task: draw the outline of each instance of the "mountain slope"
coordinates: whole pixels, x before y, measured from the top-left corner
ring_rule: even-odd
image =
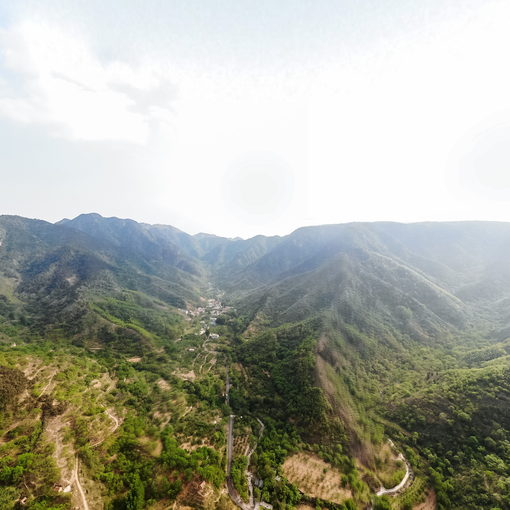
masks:
[[[139,223],[129,219],[105,218],[97,214],[83,214],[71,220],[61,220],[58,224],[84,232],[96,239],[109,243],[122,252],[125,258],[134,261],[141,267],[148,271],[161,274],[166,274],[169,268],[176,268],[196,276],[202,276],[202,269],[199,263],[193,258],[194,246],[191,236],[171,226],[148,225]]]
[[[81,326],[79,321],[90,312],[90,303],[97,298],[122,294],[124,290],[144,293],[174,306],[183,306],[186,300],[196,301],[204,283],[200,268],[193,269],[196,264],[170,250],[167,245],[160,246],[157,242],[148,243],[143,251],[135,249],[127,250],[124,245],[133,237],[125,234],[125,225],[117,229],[117,237],[108,234],[104,228],[93,231],[94,235],[63,225],[53,225],[42,221],[6,216],[1,216],[0,221],[0,277],[25,310],[41,324],[59,324],[79,333]],[[193,272],[185,270],[192,268]]]
[[[506,480],[510,474],[510,427],[508,419],[508,374],[510,359],[510,224],[481,222],[398,224],[394,223],[358,223],[301,228],[287,236],[228,239],[207,234],[189,235],[173,227],[89,214],[55,224],[11,216],[0,216],[0,356],[18,343],[44,367],[44,387],[57,400],[63,396],[62,375],[48,353],[63,354],[99,360],[117,379],[116,398],[109,385],[100,399],[105,404],[120,397],[127,424],[121,427],[115,451],[92,454],[85,444],[79,456],[109,492],[104,499],[124,509],[133,498],[170,505],[182,498],[194,506],[198,487],[208,486],[200,500],[219,501],[225,451],[225,432],[230,414],[235,415],[237,444],[233,466],[237,490],[247,493],[245,465],[264,484],[254,488],[256,497],[281,509],[300,500],[332,508],[413,508],[428,486],[434,489],[440,509],[510,508]],[[295,454],[294,459],[315,458],[314,464],[331,466],[339,475],[346,500],[336,505],[303,495],[282,476],[284,460]],[[2,436],[13,456],[3,460],[0,477],[23,494],[27,490],[10,470],[23,451],[41,455],[36,438],[20,451],[17,431]],[[403,467],[384,437],[391,436],[410,463],[416,479],[401,495],[380,502],[373,494],[401,479]],[[54,406],[29,389],[32,400],[25,398],[23,412],[34,438],[38,435],[35,417],[28,418],[31,404],[51,411]],[[94,424],[92,402],[85,396],[87,415],[82,415],[75,395],[67,402],[76,422]],[[53,495],[34,490],[29,504],[56,501]],[[11,366],[32,371],[13,350]],[[229,401],[224,399],[226,371],[232,388]],[[258,445],[249,462],[243,457],[249,445]],[[236,308],[224,307],[215,299],[219,294]],[[160,474],[151,482],[145,464]],[[211,450],[195,449],[197,438]],[[80,378],[82,389],[95,375]],[[33,482],[39,487],[48,487],[48,481]],[[150,436],[154,449],[143,446]],[[118,477],[121,494],[114,493]],[[101,472],[99,459],[108,466]],[[462,490],[467,480],[471,490]]]

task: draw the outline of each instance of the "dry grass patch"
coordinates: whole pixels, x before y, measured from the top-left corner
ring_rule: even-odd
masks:
[[[304,452],[300,452],[286,459],[283,465],[283,471],[288,480],[299,488],[304,493],[312,497],[316,497],[337,503],[340,503],[353,496],[349,488],[342,487],[342,475],[340,471],[313,454]]]
[[[171,413],[167,412],[164,412],[156,411],[154,412],[153,413],[153,417],[159,424],[160,429],[162,429],[168,424],[172,417]]]
[[[400,483],[405,473],[405,464],[403,460],[399,458],[398,454],[393,447],[387,442],[382,445],[375,455],[376,473],[377,476],[384,486],[386,488],[390,488]]]
[[[196,379],[196,375],[194,371],[192,370],[188,372],[174,372],[174,375],[184,380],[193,381]]]
[[[435,493],[432,489],[431,491],[427,493],[425,501],[413,507],[413,510],[435,510],[436,508],[436,495]]]
[[[169,383],[163,379],[159,379],[157,382],[157,384],[161,390],[168,391],[171,389]]]
[[[143,445],[151,455],[155,457],[159,457],[162,451],[163,446],[161,441],[159,439],[155,439],[147,436],[143,436],[138,438],[139,443]]]

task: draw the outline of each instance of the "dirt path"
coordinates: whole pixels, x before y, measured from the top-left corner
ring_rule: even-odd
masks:
[[[203,372],[203,368],[207,363],[207,361],[209,354],[208,350],[205,355],[202,363],[199,368],[198,373],[202,374]]]
[[[115,424],[114,427],[110,433],[112,433],[116,431],[120,425],[120,421],[119,420],[116,416],[111,413],[109,409],[107,409],[106,412],[111,419],[114,423]]]
[[[105,412],[114,423],[114,425],[111,431],[110,431],[108,435],[112,434],[117,430],[120,425],[120,421],[119,420],[116,416],[111,413],[109,409],[105,409]],[[91,447],[96,447],[100,445],[105,441],[108,436],[106,436],[100,440],[96,441],[95,443],[91,444]]]
[[[75,482],[77,488],[80,495],[82,506],[82,510],[90,510],[86,496],[82,486],[79,479],[79,459],[77,455],[75,458],[75,467],[73,473],[73,478],[72,483]]]
[[[205,373],[209,372],[212,367],[216,361],[215,356],[219,353],[213,349],[209,349],[207,344],[211,343],[211,339],[207,338],[202,344],[201,351],[197,353],[192,364],[192,367],[195,368],[199,361],[199,359],[204,358],[198,369],[197,374],[204,374],[204,366],[209,363],[209,368]]]
[[[48,382],[41,392],[39,396],[39,397],[43,396],[43,395],[46,391],[52,382],[55,375],[56,375],[56,371],[54,371],[51,375],[49,380]]]
[[[29,376],[29,374],[31,370],[33,367],[32,365],[28,365],[30,366],[26,367],[24,371],[23,371],[28,380],[32,381],[35,379],[39,372],[41,372],[45,367],[45,365],[42,365],[37,368],[36,371]]]
[[[79,478],[79,458],[77,454],[75,457],[75,466],[71,480],[71,484],[75,483],[79,493],[81,500],[81,510],[90,510],[87,499]],[[90,445],[93,447],[96,447],[103,443],[109,435],[113,434],[117,430],[120,425],[120,420],[108,409],[104,409],[109,418],[113,421],[114,425],[109,434],[102,439]]]

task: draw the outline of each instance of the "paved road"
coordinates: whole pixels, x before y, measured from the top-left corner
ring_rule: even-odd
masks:
[[[235,488],[231,476],[232,459],[233,451],[233,435],[234,415],[230,415],[229,418],[228,428],[227,443],[227,486],[229,494],[232,500],[237,506],[243,510],[253,510],[252,506],[244,502]]]
[[[230,382],[229,371],[227,367],[226,374],[226,387],[225,400],[227,405],[229,405],[229,394],[231,386]]]
[[[263,502],[255,502],[253,495],[252,474],[247,470],[244,476],[247,476],[249,489],[249,503],[244,502],[235,488],[231,477],[231,473],[233,449],[233,428],[235,415],[230,415],[229,419],[227,439],[227,488],[232,501],[242,510],[258,510],[261,508],[271,508],[271,506]],[[264,430],[264,425],[262,421],[257,418],[261,428],[259,435],[259,440],[262,435]],[[249,459],[256,448],[256,444],[248,453],[248,465],[249,463]]]
[[[227,476],[230,477],[232,464],[233,442],[233,431],[234,415],[230,415],[229,418],[228,430],[227,441]]]

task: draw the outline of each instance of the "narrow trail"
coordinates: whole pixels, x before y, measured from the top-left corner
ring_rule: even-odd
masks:
[[[55,377],[56,373],[56,371],[52,373],[48,382],[41,392],[39,396],[39,397],[43,396],[46,391],[52,382],[54,377]]]
[[[201,349],[197,354],[194,359],[192,364],[192,368],[195,369],[202,358],[201,363],[197,370],[197,374],[205,374],[209,372],[216,361],[217,351],[213,349],[209,349],[207,344],[211,343],[211,339],[207,338],[202,344]],[[209,365],[208,369],[204,371],[204,368],[208,363]]]
[[[205,374],[208,374],[212,369],[215,366],[216,362],[216,358],[214,357],[213,356],[209,362],[209,365],[205,372]]]
[[[119,420],[116,416],[111,413],[109,409],[107,409],[106,412],[111,419],[114,423],[115,424],[114,427],[110,433],[110,434],[116,431],[120,425],[120,421]]]
[[[77,454],[75,456],[75,467],[71,481],[71,484],[75,483],[81,498],[82,502],[82,506],[81,510],[90,510],[87,499],[79,478],[79,458]],[[109,434],[100,440],[92,444],[91,443],[91,447],[96,447],[100,445],[105,441],[108,436],[112,434],[117,430],[120,425],[120,421],[115,415],[111,413],[110,409],[105,409],[106,413],[112,421],[113,421],[114,425]]]
[[[29,381],[33,381],[38,374],[38,373],[42,371],[45,367],[46,366],[42,365],[29,377],[27,377]],[[25,375],[27,375],[26,373]]]
[[[82,510],[90,510],[86,496],[82,486],[79,479],[79,459],[76,455],[75,462],[75,466],[71,483],[75,483],[81,498],[82,506]]]
[[[207,359],[209,355],[209,353],[206,353],[204,357],[204,359],[202,363],[199,368],[198,373],[201,374],[203,373],[203,368],[207,362]]]
[[[197,371],[197,375],[198,374],[202,373],[203,367],[206,363],[207,357],[211,352],[206,347],[207,343],[211,340],[208,338],[206,338],[194,358],[192,363],[191,368],[194,369],[196,368],[199,362],[199,361],[202,357],[204,358],[202,362]]]
[[[120,422],[118,418],[110,412],[110,409],[105,409],[105,412],[114,423],[114,425],[112,429],[109,433],[108,435],[110,435],[114,433],[118,428],[120,426]],[[100,445],[106,440],[107,436],[106,436],[100,440],[96,441],[96,442],[91,444],[91,447],[96,447]]]

